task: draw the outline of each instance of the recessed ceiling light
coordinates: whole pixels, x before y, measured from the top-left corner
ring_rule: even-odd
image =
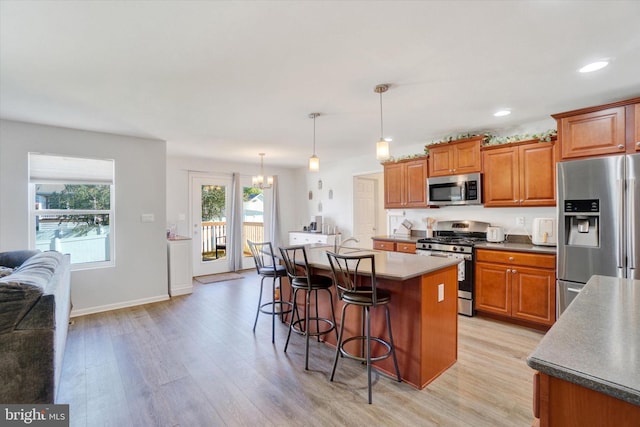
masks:
[[[502,109],[504,110],[500,110],[494,113],[494,116],[499,117],[506,116],[512,113],[511,112],[510,110]]]
[[[586,73],[596,71],[606,67],[609,63],[610,62],[602,60],[604,61],[599,61],[588,64],[579,69],[579,72],[584,73]]]

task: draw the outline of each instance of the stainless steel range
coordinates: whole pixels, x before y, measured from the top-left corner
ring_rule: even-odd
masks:
[[[433,237],[418,239],[416,246],[416,254],[426,256],[450,257],[461,260],[458,266],[458,313],[468,316],[474,316],[474,295],[475,291],[474,280],[474,244],[486,241],[486,231],[490,224],[485,222],[471,221],[438,221],[435,226]]]

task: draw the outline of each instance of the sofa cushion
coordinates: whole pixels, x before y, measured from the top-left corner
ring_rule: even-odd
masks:
[[[0,278],[1,278],[10,274],[13,272],[13,268],[6,267],[2,266],[0,266]]]
[[[27,260],[14,270],[12,274],[0,278],[0,305],[2,309],[0,313],[0,334],[12,331],[45,292],[56,268],[60,264],[63,254],[52,251],[38,253]]]
[[[19,266],[28,259],[41,251],[36,249],[37,250],[21,250],[4,252],[0,252],[0,266],[15,268]]]

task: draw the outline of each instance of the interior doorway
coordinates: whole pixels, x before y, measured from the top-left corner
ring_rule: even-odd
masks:
[[[353,190],[354,222],[353,234],[359,241],[358,247],[372,248],[373,244],[372,237],[387,234],[386,227],[386,215],[382,203],[383,177],[382,173],[355,176],[353,182]]]

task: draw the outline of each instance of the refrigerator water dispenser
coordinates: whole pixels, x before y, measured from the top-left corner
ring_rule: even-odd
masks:
[[[564,206],[565,210],[564,214],[566,235],[565,245],[577,246],[600,247],[599,225],[600,217],[599,200],[569,200],[565,201]]]

